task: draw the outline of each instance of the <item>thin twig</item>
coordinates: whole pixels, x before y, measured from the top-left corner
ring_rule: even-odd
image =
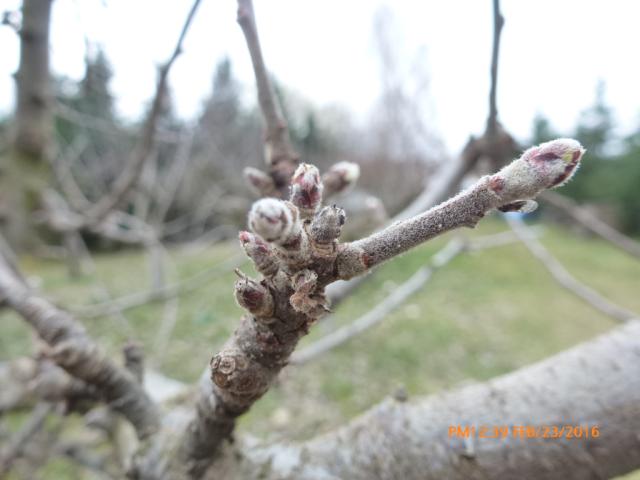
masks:
[[[194,17],[201,0],[195,0],[185,22],[174,50],[166,64],[160,68],[158,83],[150,112],[146,120],[142,136],[134,152],[131,162],[121,175],[114,183],[110,193],[101,199],[86,212],[86,216],[89,223],[94,225],[99,223],[106,218],[109,213],[120,204],[138,179],[143,166],[153,148],[156,137],[156,126],[161,113],[167,86],[168,75],[172,65],[182,50],[182,44]]]
[[[13,437],[9,441],[5,448],[0,453],[0,477],[2,477],[10,471],[15,460],[23,454],[24,448],[31,438],[41,430],[47,417],[53,409],[53,404],[47,403],[39,403],[34,409],[30,416],[25,422],[21,429],[17,431]]]
[[[590,231],[613,244],[627,253],[637,258],[640,258],[640,243],[623,234],[600,219],[588,210],[582,207],[569,198],[560,194],[550,191],[541,195],[541,199],[564,212],[570,216],[581,225]]]
[[[489,114],[487,122],[487,133],[491,136],[496,135],[498,124],[497,95],[498,73],[498,65],[500,44],[501,34],[504,23],[504,18],[500,11],[500,0],[493,0],[493,14],[494,30],[491,63],[491,85],[489,99]]]
[[[421,268],[383,300],[370,310],[351,323],[336,330],[303,349],[293,353],[290,360],[291,364],[300,365],[313,360],[336,347],[342,345],[363,332],[382,322],[392,311],[403,305],[408,298],[423,288],[426,283],[431,279],[433,274],[452,260],[459,254],[465,251],[476,251],[512,243],[517,239],[512,232],[508,231],[493,235],[489,235],[465,242],[455,238],[449,242],[431,258],[427,265]]]
[[[107,302],[86,305],[70,308],[74,313],[84,318],[95,318],[113,314],[148,304],[167,300],[203,287],[211,280],[218,277],[221,273],[232,270],[242,264],[245,258],[242,254],[237,254],[211,268],[206,269],[193,275],[179,282],[169,285],[157,290],[151,290],[143,292],[139,292],[117,298]]]
[[[280,106],[277,99],[266,68],[262,53],[255,19],[255,15],[252,0],[238,0],[237,20],[242,29],[251,58],[257,86],[259,105],[265,121],[266,129],[267,163],[271,169],[271,175],[277,188],[286,197],[289,181],[298,163],[299,159],[290,142],[287,125],[282,115]]]
[[[556,258],[536,239],[531,234],[528,228],[521,218],[516,218],[510,215],[505,215],[506,220],[518,237],[526,247],[544,266],[558,283],[563,287],[586,302],[593,307],[616,321],[624,322],[638,318],[637,314],[613,303],[591,288],[576,280]]]

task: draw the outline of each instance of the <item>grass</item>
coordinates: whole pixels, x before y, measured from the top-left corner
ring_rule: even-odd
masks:
[[[240,422],[240,429],[262,437],[299,439],[332,428],[359,413],[402,386],[410,396],[424,395],[467,382],[482,381],[543,358],[602,333],[616,324],[558,286],[546,271],[521,244],[514,244],[459,256],[443,269],[417,294],[381,324],[305,367],[285,369],[279,382]],[[189,382],[196,380],[213,354],[233,330],[241,313],[232,298],[233,272],[225,270],[201,288],[179,299],[178,321],[168,350],[154,351],[158,327],[163,318],[164,304],[147,305],[126,312],[126,320],[108,317],[85,320],[85,324],[98,341],[116,356],[126,339],[133,337],[144,343],[150,363],[167,375]],[[631,310],[640,311],[639,284],[640,264],[601,240],[580,238],[564,228],[546,226],[542,241],[578,279],[583,280],[613,301]],[[63,265],[31,258],[23,260],[24,269],[48,295],[63,305],[81,305],[101,300],[97,283],[102,282],[113,297],[149,288],[146,258],[137,251],[95,256],[96,274],[70,280]],[[442,237],[382,266],[354,295],[344,302],[330,320],[318,323],[303,345],[362,314],[426,262],[447,240]],[[185,278],[237,254],[236,244],[224,244],[196,253],[178,249],[170,252],[172,281]],[[0,360],[30,351],[30,331],[12,314],[3,313],[0,319]],[[496,218],[485,221],[468,235],[475,236],[501,231],[506,227]],[[252,272],[252,267],[245,263],[244,272]]]

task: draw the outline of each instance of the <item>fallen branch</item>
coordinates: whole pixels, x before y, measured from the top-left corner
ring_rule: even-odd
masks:
[[[531,234],[522,219],[506,215],[506,220],[518,237],[532,254],[538,259],[560,285],[593,307],[616,321],[624,322],[633,319],[639,318],[637,314],[611,302],[594,290],[575,279],[557,259],[536,239]]]

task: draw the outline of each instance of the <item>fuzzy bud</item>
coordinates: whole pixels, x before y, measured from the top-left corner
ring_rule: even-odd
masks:
[[[323,185],[321,181],[319,171],[315,166],[303,163],[298,166],[291,180],[291,190],[290,201],[298,207],[302,218],[310,218],[321,204],[322,200]]]
[[[276,191],[275,184],[271,176],[261,170],[251,167],[246,167],[243,171],[243,176],[247,184],[253,193],[259,196],[268,196],[273,195]]]
[[[272,198],[265,198],[254,203],[249,213],[248,224],[252,231],[262,237],[269,242],[274,242],[280,244],[286,243],[299,227],[298,223],[291,208],[282,201]]]
[[[344,210],[335,205],[323,207],[315,216],[311,223],[310,230],[310,235],[316,243],[323,244],[328,244],[339,237],[346,218]]]
[[[253,262],[257,270],[264,275],[268,277],[275,275],[279,268],[276,254],[268,243],[258,235],[242,230],[239,234],[239,240],[246,254]]]
[[[505,204],[509,204],[516,200],[521,201],[533,198],[543,190],[559,186],[567,182],[575,172],[585,151],[583,147],[577,141],[570,139],[557,139],[531,148],[524,152],[521,157],[487,179],[489,190],[506,200]]]
[[[324,174],[322,178],[327,196],[347,191],[355,185],[360,175],[360,169],[359,165],[351,162],[342,161],[335,164]]]
[[[272,295],[265,286],[247,277],[238,270],[236,272],[240,278],[235,285],[235,296],[239,305],[257,317],[271,317],[274,310],[274,303]]]

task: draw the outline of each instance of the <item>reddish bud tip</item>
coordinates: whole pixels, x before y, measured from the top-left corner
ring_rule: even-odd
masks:
[[[291,185],[291,195],[290,199],[292,203],[298,207],[303,215],[308,216],[312,215],[319,206],[322,200],[322,195],[323,187],[318,169],[315,166],[307,164],[301,164],[296,170],[292,178]]]
[[[539,174],[548,179],[548,188],[559,186],[567,182],[574,174],[585,151],[585,150],[576,140],[564,138],[550,141],[529,149],[523,154],[522,159],[535,167]]]
[[[291,211],[284,202],[271,198],[266,198],[258,201],[253,205],[249,213],[248,223],[252,231],[261,236],[266,240],[270,242],[282,242],[286,241],[293,227],[294,218]]]
[[[235,295],[239,305],[247,310],[256,316],[267,317],[272,315],[274,307],[272,295],[266,287],[259,283],[247,277],[245,277],[238,280],[235,285]]]

